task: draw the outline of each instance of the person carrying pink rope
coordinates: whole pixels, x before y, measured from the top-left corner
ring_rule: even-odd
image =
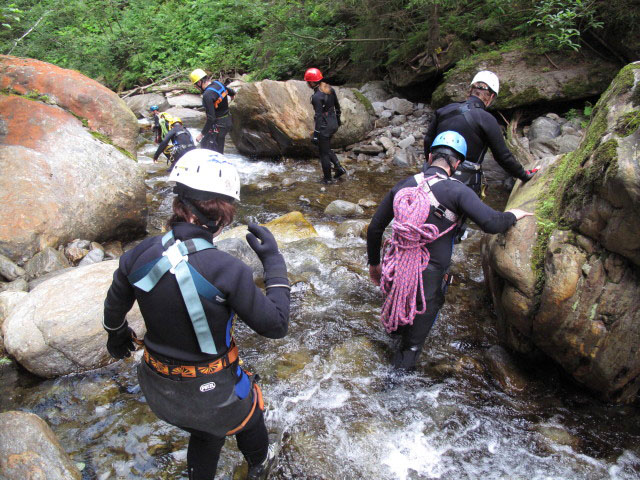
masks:
[[[367,232],[367,247],[370,277],[373,283],[380,286],[385,298],[380,318],[387,332],[398,332],[401,336],[400,346],[393,358],[393,367],[405,371],[414,370],[427,336],[444,302],[445,279],[451,260],[454,238],[460,217],[466,215],[487,233],[503,233],[522,218],[533,214],[516,208],[502,213],[484,204],[472,189],[450,177],[465,158],[467,147],[464,139],[458,132],[446,131],[438,135],[434,140],[423,172],[400,181],[386,195],[373,217]],[[395,218],[393,234],[386,244],[384,262],[379,262],[382,236],[386,227]]]

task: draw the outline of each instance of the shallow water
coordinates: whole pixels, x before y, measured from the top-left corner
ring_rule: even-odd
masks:
[[[376,172],[378,165],[348,164],[349,178],[324,188],[318,183],[321,174],[317,161],[250,161],[234,153],[229,154],[242,174],[242,201],[235,223],[264,222],[298,209],[314,224],[321,237],[287,244],[283,249],[293,283],[290,335],[278,341],[261,338],[238,321],[236,335],[246,368],[260,374],[268,410],[267,421],[272,439],[280,443],[279,462],[272,479],[465,479],[488,478],[531,479],[640,479],[640,411],[636,405],[617,407],[602,404],[577,387],[553,365],[521,363],[528,383],[523,393],[510,395],[501,390],[485,369],[484,352],[497,341],[491,308],[484,288],[480,257],[481,232],[472,229],[468,238],[456,248],[453,270],[456,280],[447,293],[447,301],[427,342],[417,373],[399,379],[391,374],[388,364],[395,340],[384,333],[377,319],[382,298],[368,280],[365,241],[359,238],[339,239],[333,235],[340,218],[324,216],[323,209],[334,199],[379,201],[388,188],[412,171]],[[83,469],[83,479],[186,479],[186,434],[156,419],[147,407],[136,381],[135,368],[137,356],[96,371],[41,381],[14,364],[0,366],[0,411],[18,409],[37,413],[49,423],[74,461]],[[171,198],[165,163],[152,164],[153,145],[142,148],[139,159],[148,171],[150,230],[159,232],[170,211]],[[241,478],[246,468],[233,440],[227,442],[216,478]],[[506,201],[506,194],[494,191],[488,202],[500,209]],[[286,188],[280,187],[283,177],[295,182]],[[374,211],[369,208],[361,218],[369,219]]]

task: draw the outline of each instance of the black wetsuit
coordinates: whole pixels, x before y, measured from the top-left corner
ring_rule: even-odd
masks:
[[[319,155],[325,181],[331,180],[331,165],[333,165],[337,177],[340,171],[344,172],[335,153],[332,151],[330,146],[331,138],[336,132],[340,124],[341,109],[334,89],[331,88],[331,94],[326,94],[316,87],[311,98],[311,102],[314,109],[314,138],[317,138],[317,142],[319,150]]]
[[[403,334],[400,350],[394,361],[396,367],[406,369],[413,368],[427,336],[444,301],[443,279],[450,265],[456,228],[426,246],[431,256],[428,267],[423,273],[423,283],[427,308],[423,314],[416,315],[413,324],[399,328],[397,332]],[[472,219],[486,233],[503,233],[517,221],[515,215],[509,212],[499,212],[484,204],[475,192],[460,182],[452,180],[444,180],[433,185],[432,190],[438,202],[458,216],[465,215]],[[394,217],[393,205],[394,197],[402,188],[417,187],[416,179],[412,176],[397,183],[383,199],[372,219],[367,232],[367,249],[369,265],[380,265],[380,252],[383,234],[385,229]],[[426,223],[434,223],[442,232],[452,224],[449,220],[435,216],[433,208]],[[431,166],[425,170],[425,178],[438,174],[446,174],[445,170],[436,166]],[[417,298],[417,308],[422,308],[419,292]]]
[[[487,148],[490,148],[496,161],[511,175],[526,182],[527,176],[524,169],[506,146],[502,132],[495,117],[490,113],[486,111],[484,103],[477,96],[470,96],[466,102],[450,104],[436,111],[436,121],[431,122],[425,134],[424,142],[425,158],[427,158],[434,139],[440,133],[450,130],[460,133],[465,139],[467,144],[466,161],[462,163],[453,176],[473,188],[476,193],[480,194],[482,179],[482,171],[479,167],[483,161]]]
[[[159,145],[154,155],[154,160],[158,159],[171,140],[173,147],[171,154],[172,158],[172,167],[178,159],[188,151],[195,148],[194,141],[189,131],[178,122],[167,134],[163,140]]]
[[[224,147],[225,137],[232,127],[232,119],[229,110],[229,97],[233,97],[237,94],[233,89],[225,87],[228,94],[221,100],[216,109],[215,103],[220,96],[213,90],[220,88],[219,82],[213,81],[205,90],[202,97],[202,103],[206,113],[206,122],[202,132],[203,137],[199,147],[216,151],[220,153],[224,153]]]
[[[201,351],[188,313],[174,275],[166,273],[149,293],[131,286],[127,276],[149,262],[161,256],[163,252],[161,236],[146,239],[121,257],[105,302],[104,323],[110,329],[115,329],[122,325],[126,314],[137,300],[146,325],[145,345],[150,354],[161,361],[188,364],[212,361],[225,355],[228,347],[227,338],[228,322],[232,311],[257,333],[269,338],[281,338],[287,334],[289,314],[289,290],[285,288],[268,288],[265,294],[254,284],[252,270],[240,260],[218,249],[203,250],[189,255],[188,262],[206,279],[218,288],[226,297],[226,304],[219,304],[200,297],[218,354],[212,356]],[[188,463],[193,472],[193,479],[213,479],[224,438],[198,429],[184,427],[191,435],[188,451]],[[268,438],[261,410],[257,408],[244,429],[235,435],[239,447],[251,465],[259,464],[267,456]],[[194,238],[202,238],[210,242],[213,237],[205,228],[188,223],[176,223],[173,228],[175,238],[182,241]],[[266,285],[286,283],[286,268],[282,256],[278,255],[265,272],[265,278],[271,276]],[[165,383],[169,381],[152,371],[151,377]],[[141,374],[140,367],[146,367],[144,360],[139,366],[139,379]],[[211,412],[215,415],[215,405],[211,405]],[[169,380],[177,385],[185,382]]]
[[[162,138],[161,137],[161,129],[159,121],[159,116],[157,115],[153,115],[153,119],[154,123],[152,129],[152,130],[154,137],[154,142],[156,143],[160,143]]]

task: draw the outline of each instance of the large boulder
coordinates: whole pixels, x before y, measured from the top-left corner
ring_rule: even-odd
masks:
[[[148,94],[144,94],[127,97],[124,100],[127,105],[138,118],[151,117],[149,108],[152,106],[158,106],[159,111],[165,111],[173,105],[168,102],[164,95],[157,93],[152,93]]]
[[[144,170],[114,146],[102,141],[86,129],[78,118],[58,106],[47,104],[16,95],[0,95],[0,163],[2,170],[0,181],[0,252],[14,261],[24,261],[45,247],[54,246],[79,238],[98,239],[143,232],[146,226],[146,187],[144,181]]]
[[[535,54],[522,45],[515,45],[513,49],[479,54],[466,59],[447,72],[444,82],[434,91],[432,98],[432,106],[438,108],[451,102],[463,101],[468,94],[470,82],[477,71],[486,69],[495,72],[500,80],[500,94],[492,107],[499,109],[513,108],[545,101],[569,101],[578,100],[598,95],[606,89],[618,68],[615,63],[604,61],[600,57],[572,52],[550,53],[546,56]]]
[[[310,101],[312,91],[305,82],[293,80],[284,82],[268,80],[246,84],[238,93],[230,108],[234,119],[231,136],[240,153],[251,156],[279,156],[283,155],[300,156],[317,155],[317,147],[311,143],[311,136],[314,128],[313,111]],[[373,110],[369,101],[356,89],[335,87],[342,111],[342,125],[332,139],[333,146],[341,147],[361,141],[373,127]]]
[[[185,127],[190,128],[201,128],[204,126],[206,119],[206,113],[198,110],[177,106],[169,108],[165,111],[173,116],[181,119]]]
[[[137,137],[139,127],[135,116],[122,99],[108,88],[76,71],[61,68],[51,64],[32,59],[0,55],[0,90],[39,99],[48,103],[54,104],[86,121],[89,128],[110,139],[113,144],[124,149],[134,157],[136,153]]]
[[[527,184],[516,183],[506,208],[536,209],[537,220],[528,216],[503,235],[487,237],[483,246],[483,267],[498,315],[499,331],[504,341],[512,348],[523,353],[543,352],[555,360],[578,381],[609,401],[626,402],[634,400],[640,387],[640,350],[637,346],[640,330],[640,219],[640,169],[637,158],[637,146],[640,142],[640,61],[623,68],[597,103],[585,136],[577,150],[563,156],[543,158],[543,169]]]
[[[58,439],[47,423],[35,414],[21,411],[7,411],[0,414],[0,478],[8,480],[81,480],[81,473],[62,447]]]
[[[113,361],[106,349],[107,336],[102,325],[105,297],[118,264],[117,259],[82,267],[78,267],[41,283],[12,308],[2,326],[6,351],[24,367],[36,375],[47,378],[99,368]],[[144,323],[138,308],[136,303],[127,316],[128,322],[141,339],[144,334]]]

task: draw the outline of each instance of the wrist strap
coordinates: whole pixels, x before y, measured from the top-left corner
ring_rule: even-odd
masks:
[[[283,287],[288,289],[291,290],[291,288],[289,285],[285,284],[273,284],[275,285],[270,285],[265,287],[265,289],[273,288],[278,287]]]

